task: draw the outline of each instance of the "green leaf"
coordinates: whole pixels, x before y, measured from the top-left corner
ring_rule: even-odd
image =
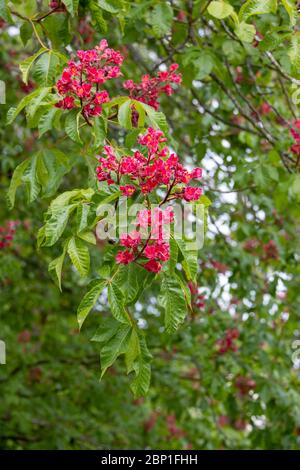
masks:
[[[95,234],[91,231],[84,231],[79,233],[78,232],[78,237],[87,242],[91,244],[96,245],[97,242]]]
[[[214,59],[211,53],[210,52],[202,51],[197,58],[195,57],[193,61],[194,66],[196,70],[196,74],[195,79],[200,80],[204,78],[208,75],[210,74],[213,69],[215,64]]]
[[[291,61],[293,68],[298,75],[300,72],[300,33],[298,32],[294,33],[291,39],[291,45],[288,52],[288,55]]]
[[[235,33],[240,40],[244,42],[251,43],[253,40],[255,36],[256,30],[254,26],[246,23],[242,22],[235,26]]]
[[[63,2],[66,7],[67,11],[72,15],[70,16],[74,16],[77,14],[78,10],[79,0],[64,0]]]
[[[190,250],[186,249],[186,245],[184,241],[182,240],[176,239],[175,241],[177,244],[179,249],[179,253],[180,253],[183,259],[181,262],[184,270],[189,281],[190,280],[194,280],[197,274],[198,262],[198,252],[195,250]]]
[[[27,118],[32,118],[39,109],[39,108],[42,104],[43,100],[47,98],[51,91],[51,87],[43,87],[38,89],[39,93],[27,104],[26,109]]]
[[[139,128],[136,128],[127,133],[125,140],[125,144],[126,148],[130,149],[130,151],[135,144],[136,144],[137,138],[141,131]]]
[[[218,19],[223,19],[231,15],[234,11],[233,7],[229,4],[225,2],[221,1],[212,1],[209,5],[207,9],[208,13],[212,16]]]
[[[249,0],[244,3],[240,9],[239,13],[239,17],[240,21],[244,21],[248,18],[253,15],[258,15],[272,13],[276,13],[277,7],[277,0]]]
[[[110,316],[101,321],[101,323],[93,337],[92,336],[91,341],[102,343],[105,343],[111,339],[117,332],[120,326],[120,323],[112,317]]]
[[[0,17],[4,19],[5,21],[9,23],[13,23],[12,17],[11,16],[10,11],[7,5],[7,0],[0,0]]]
[[[130,325],[130,319],[124,307],[124,296],[122,292],[116,283],[112,282],[108,285],[108,301],[113,315],[116,319],[117,320],[122,323],[129,323]]]
[[[127,265],[120,265],[116,274],[114,278],[115,283],[119,286],[124,296],[124,301],[125,305],[135,304],[147,284],[148,288],[151,281],[154,277],[154,275],[143,268],[135,264],[131,263]]]
[[[297,21],[297,9],[296,4],[294,1],[290,0],[281,0],[282,3],[289,17],[291,26],[295,26],[295,25]]]
[[[26,21],[21,25],[20,30],[20,36],[23,44],[25,47],[27,43],[32,37],[32,29],[31,24],[27,21]]]
[[[65,130],[67,134],[74,142],[82,144],[81,137],[80,139],[79,129],[80,111],[77,110],[79,109],[73,109],[70,111],[68,111],[65,122]]]
[[[63,264],[66,252],[67,245],[65,243],[64,248],[62,254],[49,263],[48,270],[53,276],[54,274],[54,278],[57,283],[60,290],[61,291],[62,291],[61,284],[61,276]]]
[[[170,246],[170,258],[168,263],[169,267],[169,272],[173,274],[175,270],[177,262],[178,256],[178,250],[179,252],[178,246],[174,238],[170,238],[169,244]]]
[[[94,120],[94,124],[93,128],[94,134],[94,147],[97,148],[104,145],[106,136],[106,124],[102,116],[96,116]]]
[[[88,248],[85,243],[78,238],[72,237],[69,242],[67,250],[71,260],[81,277],[84,277],[88,275],[90,264],[90,259],[89,252]]]
[[[89,0],[88,6],[91,14],[92,19],[100,33],[106,33],[108,28],[107,23],[103,16],[102,11],[99,5],[93,0]]]
[[[51,107],[46,113],[42,115],[39,121],[38,127],[39,131],[39,137],[40,137],[48,131],[52,129],[53,125],[53,121],[54,121],[58,114],[61,114],[61,110],[59,108]]]
[[[7,123],[8,125],[12,123],[16,118],[21,111],[36,97],[38,96],[41,90],[40,88],[35,90],[30,94],[24,97],[20,102],[17,107],[13,107],[9,109],[7,116]]]
[[[89,291],[85,295],[81,301],[77,311],[77,319],[80,330],[82,326],[89,313],[95,305],[97,300],[106,284],[107,280],[94,280],[89,286]]]
[[[98,3],[101,8],[106,11],[113,14],[118,12],[118,8],[117,8],[111,4],[112,3],[106,0],[98,0]]]
[[[177,278],[173,277],[168,277],[165,275],[163,279],[162,286],[162,291],[163,305],[165,309],[165,325],[167,333],[172,333],[176,331],[179,326],[184,320],[187,313],[187,308],[185,300],[185,295]]]
[[[72,212],[76,207],[76,204],[66,205],[68,206],[58,207],[52,208],[51,215],[49,219],[45,225],[45,240],[43,244],[45,246],[51,246],[56,243],[63,233],[66,227],[69,217]]]
[[[134,370],[134,363],[137,358],[141,353],[140,344],[139,338],[136,330],[133,328],[128,342],[126,354],[125,352],[125,361],[126,365],[127,373],[129,373]]]
[[[141,396],[145,396],[147,393],[149,389],[151,376],[151,368],[150,364],[141,360],[139,363],[139,365],[138,369],[136,373],[136,377],[132,382],[130,386],[132,391],[133,392],[135,397]]]
[[[47,51],[47,49],[43,48],[41,48],[38,52],[22,61],[19,65],[20,70],[22,74],[22,79],[25,84],[29,83],[28,82],[28,78],[29,72],[33,64],[39,56]]]
[[[108,368],[114,363],[118,356],[126,352],[127,347],[129,339],[130,339],[131,327],[130,325],[121,324],[118,329],[115,335],[105,344],[101,350],[100,354],[101,368],[101,379]]]
[[[144,127],[145,121],[145,110],[141,103],[141,102],[134,100],[134,107],[138,113],[138,126],[139,128]]]
[[[139,331],[138,331],[140,354],[138,359],[132,366],[135,372],[136,376],[132,382],[130,386],[135,396],[144,396],[148,392],[150,384],[151,373],[151,369],[150,362],[152,357],[148,350],[144,335]]]
[[[17,166],[13,174],[7,194],[7,196],[8,204],[11,210],[14,207],[15,199],[16,192],[18,187],[23,183],[22,178],[24,173],[26,169],[30,163],[30,159],[26,159],[26,160],[21,163],[21,164]]]
[[[41,85],[49,85],[53,83],[55,79],[57,72],[57,67],[60,62],[60,59],[56,53],[51,50],[46,52],[38,58],[35,62],[32,73],[33,73],[33,77],[36,82]]]
[[[62,46],[67,46],[71,41],[72,37],[69,30],[70,23],[68,15],[65,14],[65,12],[58,12],[58,11],[54,14],[48,15],[43,21],[43,28],[46,32],[47,36],[51,42],[52,48],[60,50]]]
[[[159,2],[154,8],[150,15],[149,19],[156,36],[161,37],[168,33],[171,29],[172,24],[173,20],[173,9],[168,3],[164,2]]]
[[[162,112],[158,112],[156,111],[150,106],[144,103],[141,103],[141,106],[145,109],[150,125],[156,129],[160,129],[165,133],[169,132],[168,131],[168,126],[167,121],[165,116]]]
[[[28,193],[28,199],[30,203],[34,201],[37,197],[40,191],[41,187],[36,175],[37,173],[37,167],[38,161],[40,157],[40,153],[33,155],[30,160],[30,164],[25,171],[22,180],[26,185]]]
[[[123,103],[119,108],[118,113],[118,121],[120,125],[126,129],[131,129],[132,127],[132,120],[131,116],[132,112],[132,100],[129,99]]]
[[[65,155],[64,153],[57,149],[44,149],[40,154],[40,160],[42,163],[43,169],[45,173],[45,177],[43,181],[39,172],[40,166],[39,164],[38,168],[38,179],[42,187],[41,189],[42,197],[50,197],[54,195],[62,181],[64,175],[70,171],[71,167],[71,163],[70,158]]]

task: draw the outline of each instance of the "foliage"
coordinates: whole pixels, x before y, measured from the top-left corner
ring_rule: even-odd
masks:
[[[293,356],[299,316],[299,276],[300,126],[297,93],[300,85],[298,15],[293,1],[215,1],[211,2],[103,1],[28,2],[0,2],[2,79],[6,83],[7,103],[0,106],[2,125],[1,198],[0,279],[1,337],[7,344],[7,365],[0,368],[4,400],[1,407],[1,448],[204,448],[299,449],[300,414],[299,373]],[[125,265],[116,262],[121,234],[105,243],[95,237],[95,227],[101,218],[96,208],[107,203],[117,206],[123,191],[131,193],[132,181],[126,181],[125,189],[115,180],[109,185],[96,174],[97,155],[103,155],[107,146],[114,149],[116,160],[135,151],[139,134],[147,135],[147,128],[161,130],[190,172],[200,164],[205,172],[200,182],[205,194],[200,197],[206,234],[204,246],[199,252],[186,250],[186,242],[170,238],[169,255],[155,273],[131,262]],[[105,34],[111,48],[126,58],[108,82],[92,93],[102,102],[90,104],[79,88],[74,95],[60,93],[56,84],[76,52],[100,44]],[[177,197],[187,190],[171,188],[167,182],[167,193],[150,192],[148,197]],[[178,63],[183,85],[162,78]],[[134,197],[147,204],[136,180]]]

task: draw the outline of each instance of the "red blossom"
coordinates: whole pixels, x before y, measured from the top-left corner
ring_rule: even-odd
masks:
[[[126,80],[123,84],[124,88],[129,91],[131,99],[132,98],[147,104],[157,110],[159,109],[159,105],[158,98],[160,94],[172,95],[174,91],[172,84],[180,84],[182,79],[180,74],[176,73],[179,64],[171,64],[168,70],[158,72],[155,77],[151,77],[148,75],[143,75],[141,82],[137,84],[130,80]]]
[[[10,247],[14,238],[16,231],[17,226],[20,225],[20,221],[8,221],[4,226],[0,226],[0,249],[4,249]]]
[[[101,114],[102,110],[100,105],[109,101],[109,96],[106,90],[99,91],[99,87],[108,81],[121,75],[120,67],[123,61],[123,57],[119,52],[109,48],[106,40],[102,40],[99,45],[90,50],[81,50],[77,51],[77,56],[79,62],[72,60],[68,62],[68,66],[63,71],[61,77],[56,83],[58,93],[64,97],[55,106],[65,109],[70,109],[76,107],[81,108],[83,115],[87,117],[92,117]]]
[[[139,150],[135,150],[132,155],[117,156],[112,146],[104,146],[103,155],[98,157],[99,165],[96,169],[96,174],[99,182],[105,181],[109,184],[116,184],[125,196],[130,197],[136,192],[147,195],[163,184],[166,189],[166,195],[161,204],[173,199],[182,198],[188,201],[198,200],[202,193],[201,188],[191,187],[181,187],[193,179],[199,179],[202,175],[202,168],[196,168],[190,172],[180,164],[178,156],[170,152],[166,144],[166,139],[162,131],[151,128],[148,128],[146,132],[138,137],[137,142],[143,148],[143,153]],[[170,258],[169,233],[166,228],[174,221],[174,213],[172,208],[169,206],[164,209],[157,207],[151,210],[146,208],[141,210],[137,213],[136,222],[137,231],[133,234],[120,234],[120,245],[128,249],[120,252],[116,256],[117,263],[125,264],[136,262],[151,272],[159,272],[162,267],[161,262],[165,262]],[[123,184],[123,178],[130,179],[135,184]],[[198,307],[204,305],[199,297]]]
[[[126,250],[122,252],[117,253],[116,260],[118,264],[128,264],[134,260],[134,256],[133,253],[132,253],[127,250]]]

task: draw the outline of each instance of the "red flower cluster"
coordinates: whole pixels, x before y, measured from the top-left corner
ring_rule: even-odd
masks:
[[[258,240],[254,239],[249,239],[244,245],[244,249],[253,255],[261,258],[261,260],[265,261],[274,260],[278,260],[279,256],[279,252],[276,243],[272,240],[264,244],[260,243]]]
[[[93,49],[84,51],[82,50],[77,51],[77,55],[79,62],[72,61],[68,62],[68,67],[64,69],[61,77],[56,84],[58,93],[64,97],[55,106],[65,109],[71,109],[77,107],[82,108],[82,113],[85,117],[101,115],[102,109],[101,104],[109,101],[109,96],[106,90],[99,91],[99,87],[109,80],[121,76],[120,66],[123,61],[123,57],[119,52],[109,48],[106,40],[102,40],[99,45]]]
[[[8,221],[4,226],[0,226],[0,249],[4,249],[5,248],[10,247],[16,232],[16,227],[21,223],[18,221]]]
[[[117,263],[126,264],[132,262],[136,262],[149,271],[156,273],[160,271],[162,267],[161,262],[169,261],[170,253],[169,243],[164,240],[168,238],[165,231],[165,226],[173,221],[174,215],[171,206],[163,210],[157,207],[152,210],[146,209],[139,211],[137,215],[137,225],[138,231],[133,231],[127,234],[125,233],[120,236],[120,245],[127,249],[118,253],[116,257]]]
[[[239,336],[239,330],[236,328],[232,328],[225,331],[225,337],[217,341],[218,351],[218,353],[222,355],[229,351],[233,351],[233,352],[237,351],[238,347],[235,343],[235,341]]]
[[[300,120],[295,120],[294,123],[293,122],[295,128],[291,128],[289,132],[292,137],[294,138],[295,142],[290,148],[290,149],[294,154],[299,155],[300,153]],[[299,129],[299,133],[297,130],[295,129]]]
[[[188,201],[197,200],[201,195],[201,188],[186,186],[191,180],[202,176],[202,171],[200,167],[188,172],[180,163],[177,155],[169,151],[168,147],[164,146],[166,139],[161,131],[149,128],[145,134],[138,137],[138,144],[144,147],[143,152],[136,150],[133,155],[126,155],[118,159],[112,146],[104,146],[104,156],[99,157],[99,165],[96,169],[98,181],[105,181],[110,184],[116,183],[125,196],[130,197],[137,191],[145,195],[152,192],[161,185],[166,186],[167,191],[165,198],[161,201],[160,205],[170,200],[180,198]],[[117,263],[127,264],[131,262],[145,261],[142,265],[149,271],[159,272],[162,266],[160,262],[169,260],[169,244],[165,242],[164,225],[172,223],[174,215],[171,207],[164,210],[157,207],[153,210],[146,209],[139,212],[137,218],[137,227],[139,231],[121,235],[120,243],[127,250],[117,253]],[[177,184],[181,186],[176,188]]]
[[[234,384],[237,389],[238,389],[240,394],[243,396],[248,395],[249,391],[255,389],[256,385],[256,382],[252,379],[248,377],[242,376],[237,376]]]
[[[137,84],[130,80],[125,81],[123,85],[124,88],[129,91],[130,97],[134,99],[142,102],[147,104],[151,106],[156,110],[158,110],[159,106],[158,98],[160,94],[165,94],[169,96],[175,91],[172,87],[172,84],[180,84],[182,79],[181,74],[175,73],[178,68],[178,64],[171,64],[168,70],[159,72],[155,77],[151,77],[147,75],[142,76],[142,81]]]
[[[178,427],[177,423],[176,422],[176,416],[172,414],[173,415],[168,415],[166,418],[166,422],[168,430],[169,433],[172,438],[179,439],[184,437],[186,433],[185,432],[185,431]]]
[[[145,134],[139,136],[138,143],[148,151],[146,156],[138,150],[133,155],[125,156],[118,160],[112,147],[108,146],[104,146],[104,153],[106,157],[99,157],[99,161],[100,165],[96,168],[97,177],[99,181],[105,181],[109,184],[116,183],[120,185],[122,178],[126,178],[133,184],[126,184],[119,186],[124,195],[131,197],[138,188],[143,194],[147,194],[153,191],[160,185],[166,185],[168,188],[168,196],[172,196],[172,199],[178,198],[182,198],[188,201],[198,200],[202,193],[202,189],[189,186],[178,188],[174,188],[178,185],[186,185],[193,179],[201,178],[202,174],[202,168],[196,168],[190,172],[180,163],[177,155],[169,151],[168,147],[162,145],[167,141],[162,131],[149,128]]]
[[[270,240],[270,241],[263,245],[262,248],[263,250],[263,254],[262,259],[266,261],[270,260],[271,259],[276,260],[279,258],[279,254],[278,249],[274,241],[272,240]]]

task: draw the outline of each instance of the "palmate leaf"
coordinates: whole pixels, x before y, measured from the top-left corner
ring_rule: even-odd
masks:
[[[184,320],[186,316],[187,312],[187,306],[185,300],[185,296],[180,283],[175,276],[169,276],[165,275],[163,279],[162,286],[162,298],[163,306],[165,310],[165,325],[167,333],[172,333],[176,331],[179,326]]]
[[[40,194],[43,197],[49,197],[56,193],[64,175],[69,171],[71,167],[69,158],[62,152],[56,149],[46,150],[39,152],[26,160],[20,165],[16,169],[12,178],[9,190],[7,196],[10,207],[13,207],[15,200],[16,191],[19,186],[24,183],[27,189],[29,203],[33,202]]]
[[[76,237],[72,237],[69,241],[67,251],[73,264],[82,278],[88,275],[90,264],[90,257],[88,248],[84,242],[80,239]]]
[[[77,311],[77,320],[80,328],[81,328],[90,311],[91,311],[105,286],[108,281],[100,279],[99,280],[95,280],[90,283],[88,292],[85,295],[81,301]]]

